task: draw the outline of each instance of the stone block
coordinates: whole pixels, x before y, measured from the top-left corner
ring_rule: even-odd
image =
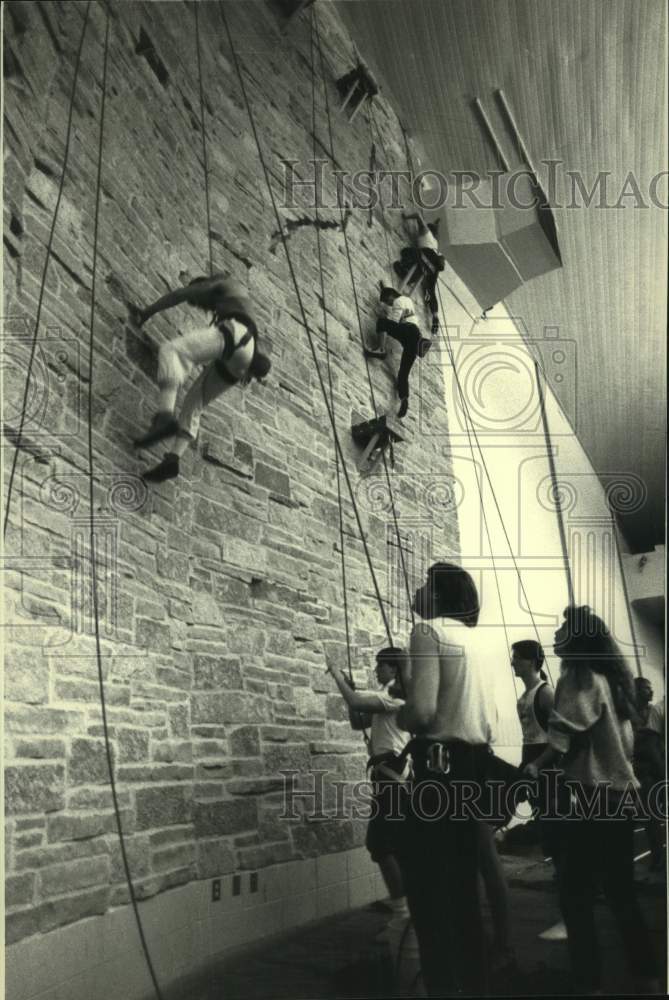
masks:
[[[36,877],[34,873],[27,872],[19,875],[10,875],[5,878],[5,907],[9,909],[30,904],[33,902]]]
[[[290,860],[294,855],[293,848],[289,842],[282,841],[277,843],[241,848],[238,853],[240,869],[255,870]]]
[[[9,701],[20,702],[28,704],[44,704],[48,702],[49,682],[49,668],[47,658],[20,650],[13,651],[6,658],[4,676],[4,697]]]
[[[290,498],[290,480],[287,474],[273,467],[257,462],[255,468],[255,480],[258,485],[264,487],[273,492],[285,497]]]
[[[40,738],[32,739],[17,739],[14,748],[14,756],[18,758],[37,759],[58,759],[65,758],[66,754],[66,745],[64,741],[60,739]]]
[[[110,860],[108,856],[89,857],[62,864],[53,865],[40,872],[39,879],[39,890],[41,895],[46,898],[65,894],[92,886],[109,883],[110,871]]]
[[[72,740],[70,755],[68,762],[68,779],[71,785],[105,783],[109,782],[108,763],[105,745],[102,740],[76,738]]]
[[[47,901],[38,908],[39,928],[41,932],[45,933],[57,927],[91,916],[104,913],[109,906],[110,892],[109,887],[104,887]]]
[[[229,689],[240,690],[243,685],[241,665],[238,658],[222,656],[218,657],[198,654],[193,657],[193,690],[212,690]]]
[[[171,871],[194,865],[195,861],[195,845],[192,843],[186,843],[172,846],[153,851],[151,858],[152,869],[156,872]]]
[[[116,740],[118,748],[119,763],[143,761],[147,760],[149,755],[149,735],[146,731],[139,728],[133,729],[134,728],[119,727],[116,732]]]
[[[113,832],[116,828],[116,821],[113,813],[94,814],[80,813],[65,814],[61,813],[53,816],[49,816],[47,822],[47,839],[49,843],[61,841],[81,840],[99,836],[106,833]]]
[[[239,833],[245,830],[257,828],[258,810],[257,802],[252,799],[237,799],[232,801],[208,802],[194,802],[193,807],[193,820],[196,839]]]
[[[145,788],[138,790],[135,797],[136,807],[137,829],[142,830],[180,824],[189,821],[191,816],[191,801],[187,790],[182,786],[166,786],[157,788]]]
[[[198,840],[196,844],[197,870],[199,878],[206,878],[215,877],[233,871],[235,867],[235,855],[228,844],[218,838],[204,841]]]
[[[151,873],[151,855],[149,842],[147,836],[128,835],[128,830],[124,825],[126,854],[131,876],[134,881]],[[123,883],[126,879],[126,874],[119,842],[117,838],[112,842],[110,856],[111,864],[110,883]]]
[[[9,815],[38,812],[51,812],[63,807],[65,803],[65,769],[63,764],[13,765],[5,769],[5,808]]]
[[[260,745],[259,730],[257,726],[242,726],[231,731],[229,737],[229,744],[231,753],[237,756],[258,756],[260,752]]]

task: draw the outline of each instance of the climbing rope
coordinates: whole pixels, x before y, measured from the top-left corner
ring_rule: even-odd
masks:
[[[343,505],[341,493],[341,477],[338,453],[335,448],[335,461],[339,523],[342,589],[349,679],[353,680],[350,646],[350,636],[347,594],[345,543],[343,520]],[[316,227],[317,249],[321,296],[323,323],[330,403],[333,416],[336,423],[332,369],[329,342],[329,333],[327,317],[325,286],[320,229],[320,214],[316,198],[315,210],[317,223]],[[316,97],[314,47],[313,14],[312,7],[310,20],[311,26],[310,48],[311,58],[312,114],[313,157],[315,161],[317,144],[316,131]]]
[[[219,9],[239,83],[263,173],[276,221],[277,227],[284,249],[291,279],[294,288],[303,325],[305,330],[326,409],[332,429],[336,450],[339,457],[373,584],[376,597],[389,643],[393,645],[392,634],[357,505],[353,488],[346,464],[333,413],[329,402],[327,388],[321,370],[312,333],[310,328],[291,256],[270,178],[241,68],[230,30],[225,10],[225,4],[219,0]]]
[[[559,486],[557,479],[553,450],[549,429],[544,394],[539,365],[535,359],[535,370],[542,422],[552,487],[552,496],[554,500],[568,591],[569,605],[575,605],[573,582],[567,545]]]
[[[643,673],[638,644],[637,645],[636,631],[631,611],[631,607],[624,568],[622,558],[618,535],[618,529],[615,517],[612,512],[611,520],[619,570],[621,580],[628,618],[628,622],[634,650],[636,668],[638,677],[643,677]]]
[[[76,57],[68,110],[64,154],[58,192],[47,243],[44,263],[40,285],[34,329],[31,344],[21,409],[21,414],[14,444],[14,450],[9,478],[4,521],[3,536],[6,535],[8,525],[13,487],[19,451],[22,446],[22,439],[37,341],[49,262],[63,191],[69,156],[74,104],[84,42],[89,16],[91,4],[90,0],[86,6]]]
[[[96,291],[99,221],[102,180],[103,145],[106,98],[110,24],[110,12],[106,6],[106,19],[102,79],[102,89],[94,219],[89,354],[88,437],[89,515],[91,580],[96,656],[104,740],[112,799],[124,871],[142,948],[157,1000],[163,1000],[144,932],[130,870],[114,774],[114,766],[107,714],[100,636],[95,527],[95,482],[93,436],[94,333],[95,325]]]
[[[207,164],[207,133],[204,114],[204,92],[202,88],[202,63],[200,55],[200,24],[197,11],[199,4],[194,2],[193,9],[195,16],[195,48],[197,55],[197,75],[200,94],[200,128],[202,132],[202,161],[204,168],[204,195],[205,209],[207,216],[207,243],[209,250],[209,275],[214,274],[214,261],[211,246],[211,217],[209,207],[209,170]]]
[[[193,3],[195,23],[196,46],[199,92],[200,114],[204,176],[204,183],[209,265],[209,274],[213,275],[213,261],[211,231],[209,185],[209,176],[207,156],[206,129],[201,60],[198,10],[199,2]]]
[[[482,466],[484,470],[499,519],[519,583],[533,627],[536,636],[537,642],[541,643],[538,629],[517,563],[488,468],[458,373],[451,341],[446,324],[444,323],[444,337],[459,397],[465,416],[465,427],[468,437],[471,443],[469,427],[476,444]],[[497,582],[497,574],[492,546],[487,527],[487,522],[484,513],[484,520],[490,548],[491,558]],[[477,483],[481,500],[481,508],[484,512],[482,492],[482,487],[477,474]],[[440,289],[437,284],[437,292],[439,300],[440,312],[444,315]],[[546,660],[546,667],[551,683],[553,683],[550,668]],[[509,644],[505,626],[505,633],[508,650]]]
[[[341,491],[341,478],[339,456],[335,447],[335,463],[339,520],[340,548],[342,584],[342,596],[344,617],[348,673],[350,684],[354,688],[351,652],[351,644],[348,607],[343,502]],[[325,286],[320,225],[320,214],[316,198],[315,211],[317,223],[316,227],[317,253],[319,271],[326,357],[330,404],[334,422],[336,423],[336,415],[326,303]],[[313,7],[310,20],[311,28],[310,45],[311,65],[313,157],[315,161],[317,151],[316,122],[316,83],[314,49]],[[364,727],[361,731],[366,746],[370,745],[370,738]]]
[[[483,491],[473,447],[472,438],[467,420],[465,420],[465,427],[479,496],[479,502],[490,553],[500,611],[500,615],[504,632],[506,649],[510,650],[510,641],[504,611],[503,602],[497,569],[494,558],[494,553],[489,525],[483,497]],[[440,310],[443,317],[443,306],[438,288]],[[511,666],[514,691],[516,691],[515,675]],[[446,325],[444,321],[443,325],[446,332]]]
[[[386,456],[382,452],[382,459],[389,496],[394,527],[412,626],[416,625],[412,604],[412,598],[407,571],[392,487]],[[344,220],[344,211],[340,201],[338,191],[338,201],[346,254],[361,343],[364,353],[364,339],[360,309],[350,248]],[[325,103],[331,159],[336,162],[330,105],[327,90],[327,81],[317,17],[315,11],[313,15],[325,97]],[[376,418],[378,414],[373,384],[368,360],[366,356],[364,358],[372,406]]]
[[[383,203],[383,199],[377,187],[377,191],[383,222],[382,227],[386,249],[390,279],[390,284],[394,285],[395,277],[394,270],[392,266],[392,257],[386,224],[385,209]],[[389,162],[383,141],[375,119],[373,103],[369,102],[367,106],[367,118],[370,130],[370,135],[372,143],[372,149],[375,149],[374,129],[376,129],[386,164]]]

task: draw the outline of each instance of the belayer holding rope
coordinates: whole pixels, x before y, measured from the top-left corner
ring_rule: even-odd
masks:
[[[375,672],[380,689],[374,692],[357,692],[338,666],[333,664],[328,668],[348,707],[352,729],[370,728],[368,769],[374,786],[374,806],[367,830],[366,845],[372,859],[379,867],[389,895],[389,903],[393,918],[408,918],[409,914],[398,860],[399,840],[402,824],[397,821],[399,798],[409,774],[408,761],[400,755],[410,735],[396,725],[397,712],[405,705],[400,687],[402,671],[406,664],[407,654],[402,648],[386,647],[377,652]]]
[[[409,374],[417,357],[423,358],[431,346],[432,341],[422,335],[411,298],[400,294],[391,287],[382,287],[378,309],[379,314],[376,327],[378,341],[377,348],[373,350],[365,347],[365,357],[382,359],[386,357],[386,339],[388,335],[400,343],[403,349],[396,385],[401,402],[397,417],[402,418],[407,414],[409,399]]]
[[[145,481],[160,482],[176,477],[179,472],[179,462],[190,442],[196,438],[202,411],[225,391],[237,385],[247,386],[252,378],[262,380],[272,368],[269,358],[258,349],[257,329],[250,299],[242,284],[221,272],[208,277],[197,277],[184,287],[171,291],[144,309],[129,305],[131,320],[139,327],[155,314],[183,303],[194,306],[212,315],[210,322],[161,345],[158,352],[158,382],[160,390],[159,407],[146,434],[134,440],[137,448],[148,447],[162,440],[173,438],[169,450],[158,466],[143,474]],[[186,393],[178,418],[175,413],[178,392],[195,366],[205,367]]]

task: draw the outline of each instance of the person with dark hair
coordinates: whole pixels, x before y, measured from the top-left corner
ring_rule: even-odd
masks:
[[[480,840],[477,830],[478,817],[464,805],[459,790],[465,782],[472,793],[479,791],[485,779],[496,714],[492,701],[491,685],[484,683],[483,671],[488,658],[476,629],[479,615],[479,598],[473,579],[462,567],[448,563],[435,563],[428,572],[425,584],[415,592],[414,609],[424,621],[414,626],[410,644],[410,675],[406,679],[406,703],[397,716],[399,725],[415,734],[408,747],[412,756],[415,779],[408,807],[401,863],[412,918],[418,939],[425,987],[430,997],[442,997],[459,992],[481,995],[486,983],[485,945],[478,885]]]
[[[587,606],[569,606],[555,635],[554,652],[561,658],[562,670],[549,723],[548,736],[549,748],[525,769],[534,778],[555,752],[564,754],[561,765],[572,792],[572,813],[559,823],[561,844],[558,877],[560,903],[568,934],[568,945],[576,992],[594,994],[601,991],[601,957],[595,919],[595,894],[601,883],[617,922],[629,966],[636,979],[637,990],[642,993],[659,992],[655,958],[642,912],[637,901],[634,884],[633,817],[615,811],[639,785],[632,768],[633,736],[631,721],[635,711],[633,678],[631,673],[605,623]]]
[[[427,224],[419,212],[402,213],[405,221],[415,220],[417,227],[416,245],[406,247],[402,249],[399,261],[394,262],[393,267],[401,281],[408,276],[413,268],[415,277],[412,281],[412,287],[418,280],[423,279],[422,286],[426,304],[431,311],[433,332],[438,324],[438,302],[436,288],[439,273],[444,270],[445,262],[443,255],[439,251],[438,233],[439,221]]]
[[[409,374],[417,357],[423,358],[431,346],[431,340],[423,337],[414,310],[412,300],[407,296],[403,296],[390,287],[382,287],[380,293],[379,312],[376,327],[378,345],[376,349],[365,348],[365,357],[382,359],[386,357],[386,340],[387,334],[402,345],[402,355],[396,385],[400,399],[399,418],[403,418],[408,410],[409,398]]]
[[[523,766],[540,756],[547,748],[548,719],[554,703],[554,693],[542,668],[545,658],[541,643],[533,640],[523,640],[512,643],[511,665],[515,675],[522,680],[525,690],[517,702],[517,710],[522,732],[523,742],[521,764]]]
[[[548,721],[554,702],[554,691],[543,668],[545,658],[543,648],[538,641],[529,639],[513,642],[511,649],[511,663],[515,676],[521,679],[525,690],[516,703],[523,739],[521,766],[531,763],[548,750]],[[530,800],[533,808],[533,817],[529,824],[519,828],[523,833],[540,840],[545,856],[551,858],[557,872],[559,840],[555,835],[555,824],[546,818],[548,804],[543,789],[545,783],[539,777],[539,794]],[[544,940],[565,940],[568,934],[563,920],[559,920],[538,935]]]
[[[389,905],[394,919],[405,919],[409,916],[398,858],[398,839],[402,832],[402,822],[397,818],[399,811],[402,788],[409,775],[409,764],[401,755],[410,735],[397,725],[397,714],[404,704],[401,694],[401,672],[406,660],[406,651],[398,647],[385,647],[377,652],[375,671],[380,690],[363,692],[355,690],[337,664],[331,664],[328,669],[348,707],[353,729],[370,728],[368,769],[374,789],[372,813],[367,829],[366,846],[372,859],[379,867],[389,895]]]
[[[642,801],[648,817],[644,822],[650,853],[649,860],[651,871],[662,871],[665,866],[663,824],[654,814],[651,792],[665,777],[664,741],[661,727],[653,724],[658,710],[653,704],[653,690],[651,682],[645,677],[634,678],[636,698],[636,716],[633,720],[634,734],[634,750],[633,763],[635,773],[640,783]]]
[[[185,302],[212,315],[209,326],[197,328],[160,346],[158,353],[159,408],[147,433],[135,440],[135,446],[142,449],[167,438],[173,439],[169,450],[158,466],[142,475],[146,481],[160,482],[176,477],[179,472],[179,461],[189,444],[197,435],[201,414],[220,394],[237,385],[245,386],[253,379],[262,380],[272,368],[269,358],[258,349],[256,325],[251,302],[246,291],[240,283],[222,273],[193,279],[187,286],[171,291],[146,308],[129,305],[130,318],[137,326],[141,326],[155,314]],[[186,394],[178,419],[175,414],[178,392],[196,365],[205,367]]]

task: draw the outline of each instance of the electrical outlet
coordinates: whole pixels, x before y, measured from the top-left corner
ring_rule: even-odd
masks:
[[[253,872],[250,876],[250,893],[256,893],[258,890],[258,872]]]
[[[213,879],[212,882],[212,901],[216,902],[220,901],[221,897],[221,879]]]
[[[241,895],[241,875],[237,874],[233,875],[232,886],[232,895],[237,896]]]

